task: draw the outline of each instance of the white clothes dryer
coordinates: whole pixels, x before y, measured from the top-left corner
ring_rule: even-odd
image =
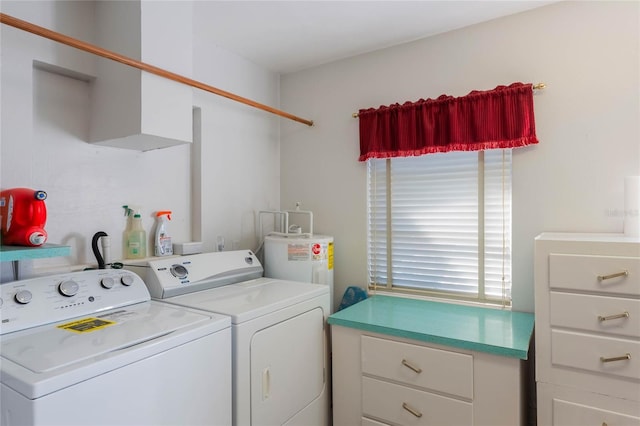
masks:
[[[5,426],[82,425],[231,425],[231,322],[228,316],[197,311],[151,300],[147,288],[139,276],[129,271],[106,269],[70,273],[11,282],[1,285],[0,315],[2,324],[0,340],[0,423]]]
[[[250,250],[208,253],[150,261],[146,281],[153,296],[173,304],[231,316],[233,343],[233,424],[237,426],[279,425],[324,426],[330,423],[329,407],[330,401],[328,334],[325,326],[330,306],[330,288],[326,285],[288,281],[262,277],[263,269],[259,261]]]

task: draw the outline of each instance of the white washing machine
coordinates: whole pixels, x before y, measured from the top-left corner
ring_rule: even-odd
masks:
[[[11,282],[1,285],[0,316],[1,320],[0,353],[0,425],[45,425],[231,425],[231,317],[183,308],[152,300],[147,288],[139,276],[129,271],[107,269],[78,272]]]
[[[182,306],[229,315],[232,322],[233,348],[233,424],[237,426],[279,425],[322,426],[329,424],[329,383],[328,336],[326,322],[330,305],[329,286],[281,280],[262,277],[263,269],[259,261],[250,250],[225,251],[150,261],[146,281],[152,296]]]

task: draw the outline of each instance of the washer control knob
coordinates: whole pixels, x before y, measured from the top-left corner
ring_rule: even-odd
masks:
[[[186,267],[180,264],[175,264],[171,266],[170,271],[174,277],[181,279],[183,279],[187,277],[188,273],[188,271]]]
[[[101,280],[101,286],[106,289],[111,289],[115,284],[115,282],[113,278],[109,277],[106,277]]]
[[[32,294],[30,291],[26,290],[21,290],[16,293],[15,298],[16,302],[17,302],[21,304],[28,304],[32,299]]]
[[[128,286],[132,285],[134,282],[134,278],[132,275],[128,274],[127,275],[123,275],[120,280],[123,285]]]
[[[66,280],[59,284],[58,289],[59,293],[67,297],[71,297],[77,294],[77,293],[79,289],[79,284],[76,282],[72,280]]]

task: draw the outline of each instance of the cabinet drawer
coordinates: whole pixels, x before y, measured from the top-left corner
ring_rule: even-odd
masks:
[[[563,293],[551,291],[550,296],[550,325],[555,326],[573,328],[582,330],[633,337],[640,337],[640,300],[627,298]]]
[[[361,426],[389,426],[388,424],[379,422],[374,420],[363,417],[361,421]]]
[[[603,394],[605,389],[610,389],[611,385],[598,386],[599,392],[585,390],[581,387],[554,385],[542,382],[537,382],[537,405],[538,411],[537,424],[541,426],[601,426],[605,423],[609,426],[639,426],[638,421],[640,417],[640,405],[637,392],[630,394],[633,399],[613,397]]]
[[[552,330],[551,335],[551,361],[553,365],[581,369],[599,373],[631,379],[638,384],[638,392],[640,392],[640,342],[619,338],[597,336],[568,331]],[[608,359],[624,357],[628,353],[629,359],[612,360],[608,362],[603,362],[602,358]]]
[[[558,254],[549,254],[549,284],[551,288],[559,288],[601,292],[612,294],[640,295],[640,257],[623,257],[588,255]]]
[[[417,345],[365,336],[361,337],[361,351],[362,373],[380,377],[429,390],[433,390],[469,399],[473,399],[473,357],[469,355]]]
[[[640,418],[594,407],[566,401],[559,399],[553,399],[553,425],[561,426],[568,426],[572,425],[579,426],[601,426],[605,425],[612,426],[616,425],[633,426],[640,426]]]
[[[471,403],[458,400],[379,380],[367,377],[362,377],[362,406],[364,415],[374,417],[383,421],[403,425],[421,425],[456,426],[473,424],[473,412]]]

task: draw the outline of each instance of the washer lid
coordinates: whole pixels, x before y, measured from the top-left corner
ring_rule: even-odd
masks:
[[[231,316],[232,324],[238,324],[256,318],[313,298],[324,295],[329,301],[329,286],[321,284],[315,284],[264,278],[256,279],[216,288],[170,298],[165,300],[172,303]]]
[[[33,398],[151,356],[179,345],[229,327],[231,318],[221,315],[194,311],[160,302],[150,301],[57,323],[50,324],[2,336],[0,346],[2,382],[28,397]]]

